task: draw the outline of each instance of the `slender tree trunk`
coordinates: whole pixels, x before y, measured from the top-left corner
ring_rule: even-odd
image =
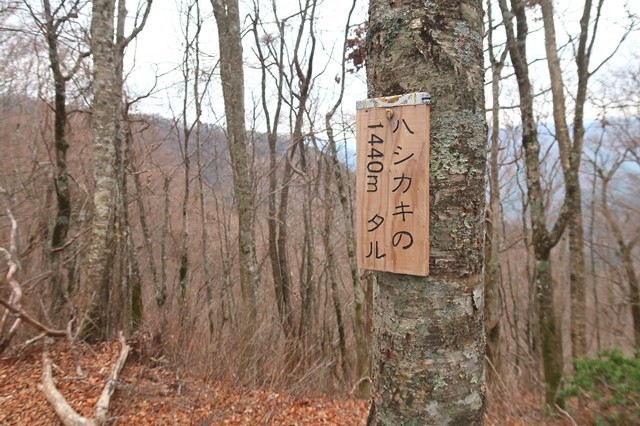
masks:
[[[584,237],[579,174],[584,132],[583,124],[584,104],[586,100],[586,90],[589,74],[588,70],[589,54],[586,49],[591,7],[591,0],[585,0],[577,58],[579,79],[574,122],[574,141],[571,140],[567,123],[563,78],[557,51],[552,0],[541,0],[540,4],[543,17],[548,68],[550,73],[553,102],[553,112],[556,136],[558,142],[566,189],[570,196],[572,215],[568,224],[569,232],[570,264],[571,324],[572,358],[583,358],[587,352],[586,333],[586,301],[585,280]]]
[[[138,256],[138,250],[134,241],[131,226],[129,210],[129,205],[131,201],[129,197],[127,172],[131,167],[131,148],[133,137],[129,115],[128,106],[124,110],[122,123],[124,136],[124,146],[122,147],[123,163],[122,187],[123,189],[123,214],[122,221],[124,225],[125,254],[130,286],[128,290],[128,298],[126,301],[130,306],[131,314],[128,329],[132,332],[139,330],[143,323],[144,317],[144,306],[142,294],[142,281]]]
[[[54,82],[54,138],[56,171],[55,182],[57,211],[51,241],[51,268],[52,272],[51,287],[50,316],[55,319],[63,304],[65,291],[63,285],[62,272],[63,248],[69,230],[71,213],[71,196],[69,185],[67,162],[67,151],[69,146],[66,137],[67,118],[66,99],[66,79],[62,71],[58,49],[58,35],[57,30],[59,21],[54,20],[49,0],[44,0],[43,4],[45,15],[44,31],[47,42],[50,66]]]
[[[349,263],[350,275],[354,293],[354,330],[356,358],[356,369],[360,398],[370,398],[370,380],[368,380],[370,367],[369,354],[370,349],[367,343],[365,313],[365,301],[363,287],[356,261],[356,248],[352,206],[350,202],[346,181],[346,177],[342,170],[343,166],[339,159],[333,128],[330,122],[332,115],[327,114],[327,133],[331,154],[331,159],[340,203],[345,224],[345,237],[347,256]]]
[[[525,159],[527,182],[527,193],[532,229],[532,241],[535,258],[535,266],[534,270],[540,342],[542,352],[546,403],[552,407],[560,402],[557,398],[557,392],[563,372],[563,347],[560,327],[556,319],[550,257],[551,249],[557,244],[574,213],[575,186],[565,179],[565,197],[559,217],[551,230],[547,229],[547,213],[543,198],[540,170],[540,144],[538,140],[537,127],[533,112],[533,94],[528,72],[526,49],[526,41],[528,29],[525,4],[517,0],[511,0],[512,10],[508,10],[505,0],[500,0],[499,4],[503,15],[507,39],[507,44],[518,83],[522,126],[522,142],[525,153]],[[556,131],[559,136],[566,130],[566,122],[559,119],[556,123]],[[517,22],[517,37],[512,22],[514,14]],[[566,145],[560,149],[566,154],[568,149]],[[561,161],[564,161],[564,155],[561,151]]]
[[[370,398],[371,382],[369,376],[370,365],[369,356],[369,347],[366,334],[365,305],[364,291],[357,264],[356,255],[356,248],[352,205],[350,201],[347,178],[343,170],[344,166],[339,157],[332,121],[335,114],[342,102],[346,73],[346,61],[343,61],[340,82],[341,86],[340,95],[333,107],[325,116],[325,123],[330,153],[330,158],[343,216],[347,257],[349,265],[351,280],[354,292],[354,333],[356,348],[356,368],[359,396],[363,398]],[[346,41],[350,28],[351,17],[355,6],[355,0],[353,1],[345,27],[345,40],[342,57],[346,57],[347,42]]]
[[[371,0],[369,8],[367,71],[370,96],[375,97],[424,90],[432,94],[430,157],[430,209],[431,249],[430,276],[418,277],[388,273],[380,274],[378,289],[374,297],[373,397],[368,425],[411,424],[452,424],[481,425],[484,417],[484,360],[483,285],[485,141],[485,129],[482,56],[483,14],[481,1],[458,2],[450,0],[437,2],[413,0],[397,4],[381,0]]]
[[[300,155],[301,159],[300,164],[303,181],[303,203],[302,216],[304,228],[302,265],[300,277],[301,311],[300,325],[298,335],[302,338],[304,346],[313,334],[314,324],[316,319],[313,315],[316,295],[313,259],[314,253],[314,228],[312,218],[312,180],[308,165],[307,152],[307,148],[303,142],[300,146]]]
[[[163,307],[166,300],[168,277],[168,250],[167,246],[169,237],[170,209],[170,189],[172,177],[171,175],[163,175],[163,193],[164,197],[163,210],[163,224],[161,229],[160,254],[161,258],[160,275],[160,293],[163,297]],[[167,309],[160,309],[161,321],[161,325],[159,331],[160,335],[165,332],[165,328],[167,321]],[[159,296],[156,292],[156,298]]]
[[[323,156],[324,161],[326,165],[326,170],[324,176],[325,211],[324,226],[322,238],[326,259],[326,271],[331,291],[331,296],[333,304],[338,334],[338,342],[343,378],[349,379],[349,361],[346,344],[345,328],[339,294],[336,273],[337,267],[334,248],[331,237],[333,225],[335,221],[334,208],[334,202],[331,189],[332,163],[330,159]]]
[[[289,283],[289,278],[284,276],[280,262],[280,254],[278,243],[278,211],[277,207],[278,179],[277,152],[278,131],[283,100],[284,74],[284,66],[282,62],[284,57],[285,39],[284,33],[285,23],[279,21],[276,17],[279,33],[279,41],[278,48],[271,51],[272,59],[275,63],[277,70],[276,86],[277,94],[275,108],[268,106],[269,97],[267,93],[268,60],[264,53],[258,27],[260,21],[259,8],[256,4],[256,15],[252,21],[256,52],[261,65],[261,97],[263,110],[267,127],[267,138],[269,153],[269,178],[268,211],[267,217],[269,257],[271,266],[277,305],[280,320],[285,338],[289,337],[293,329],[293,313]]]
[[[151,274],[154,291],[155,299],[157,307],[162,307],[167,299],[166,290],[161,287],[155,254],[151,237],[151,231],[147,219],[148,215],[143,194],[143,188],[140,176],[142,172],[137,166],[133,166],[134,161],[133,136],[130,122],[126,119],[126,154],[132,166],[132,173],[136,194],[135,198],[137,205],[139,217],[143,238],[143,244],[146,254],[145,260],[149,267]]]
[[[598,168],[598,172],[602,180],[601,205],[603,213],[612,232],[618,246],[618,255],[622,263],[627,279],[629,287],[629,302],[631,309],[635,342],[635,347],[640,349],[640,283],[635,268],[632,253],[634,247],[638,240],[638,237],[634,237],[628,243],[625,239],[623,231],[613,213],[609,208],[608,193],[608,186],[611,180],[621,163],[618,163],[605,175],[602,170]]]
[[[211,0],[218,29],[220,56],[220,68],[227,125],[227,134],[234,179],[234,189],[238,212],[239,230],[239,242],[240,282],[248,328],[252,334],[255,329],[257,318],[258,263],[256,255],[255,229],[255,204],[252,173],[248,153],[244,114],[244,80],[240,18],[237,0]]]
[[[181,148],[182,152],[183,168],[183,196],[181,213],[182,223],[181,248],[178,276],[179,282],[179,295],[180,325],[183,330],[186,320],[188,276],[190,264],[189,250],[190,242],[190,236],[189,229],[190,221],[189,212],[191,169],[190,141],[193,127],[187,122],[188,108],[190,102],[189,95],[190,78],[198,79],[198,75],[192,75],[190,68],[191,52],[191,40],[189,39],[190,21],[191,17],[188,17],[185,30],[185,49],[182,67],[183,79],[183,88],[184,92],[183,97],[182,120],[182,144]]]
[[[489,54],[492,73],[491,87],[492,91],[492,105],[491,112],[492,116],[491,133],[489,179],[489,218],[487,226],[487,232],[485,260],[485,303],[484,307],[485,323],[485,331],[487,339],[487,357],[497,372],[500,373],[500,337],[501,329],[500,322],[501,312],[500,283],[500,263],[499,259],[500,245],[500,224],[501,216],[499,168],[500,136],[500,82],[502,70],[507,52],[505,48],[499,59],[495,58],[493,40],[492,1],[487,0],[487,8],[489,19],[488,33]]]
[[[201,238],[204,286],[206,294],[208,323],[210,336],[213,340],[215,329],[215,311],[213,301],[213,280],[211,274],[211,258],[209,248],[209,237],[204,188],[204,175],[203,171],[205,167],[202,152],[202,124],[200,118],[202,114],[202,103],[200,97],[200,90],[198,77],[200,73],[200,61],[199,38],[202,22],[199,5],[195,4],[197,14],[198,32],[195,42],[195,78],[193,83],[194,99],[197,120],[195,126],[196,152],[197,172],[199,203],[199,212],[201,228]]]

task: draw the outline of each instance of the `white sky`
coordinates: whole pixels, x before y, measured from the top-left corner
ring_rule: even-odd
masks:
[[[139,35],[135,46],[127,53],[131,72],[127,82],[134,92],[140,93],[151,89],[156,74],[164,76],[159,79],[158,88],[168,88],[181,78],[175,71],[182,59],[182,40],[179,8],[180,1],[154,2],[147,26]],[[322,116],[333,105],[339,86],[333,78],[340,73],[339,58],[347,14],[351,4],[349,0],[321,0],[316,12],[317,18],[316,30],[318,34],[319,43],[314,73],[324,72],[315,82],[315,95],[321,98],[318,112]],[[606,0],[592,63],[594,66],[609,54],[620,39],[628,11],[640,17],[640,1]],[[556,1],[558,46],[564,45],[568,34],[578,34],[582,2]],[[250,109],[259,97],[259,72],[250,65],[257,63],[252,52],[253,36],[247,33],[244,40],[245,80],[246,108]],[[158,91],[154,98],[146,100],[138,109],[171,117],[169,103],[180,104],[178,89]],[[366,86],[363,69],[358,75],[348,75],[343,109],[347,112],[355,110],[355,101],[366,97]],[[215,23],[209,2],[201,1],[202,13],[208,17],[201,39],[201,48],[217,58],[217,43]],[[630,61],[637,60],[640,49],[640,34],[635,30],[608,66],[621,69]],[[544,39],[540,21],[532,18],[529,23],[533,32],[529,38],[529,59],[542,58],[544,54]],[[541,61],[531,69],[534,85],[541,88],[547,85],[546,63]],[[352,21],[355,25],[366,19],[368,2],[364,0],[359,0]],[[281,17],[299,8],[297,1],[276,1]],[[216,109],[216,113],[207,112],[204,119],[211,122],[222,116],[221,103]],[[252,12],[252,1],[241,0],[243,17]],[[569,65],[573,50],[567,47],[562,53]],[[221,94],[219,82],[215,81],[209,90],[215,94]],[[270,5],[263,5],[263,15],[270,13]],[[594,80],[607,73],[606,68],[594,76]],[[494,37],[499,38],[503,32],[503,28],[498,28]],[[494,17],[500,12],[496,4],[493,11]],[[567,73],[567,84],[571,84],[571,74]],[[131,64],[135,48],[135,67]],[[250,23],[246,19],[242,25],[246,28]],[[513,89],[505,88],[505,92],[512,91],[515,96]],[[598,114],[594,109],[587,113]],[[130,5],[130,14],[134,7]],[[491,99],[487,95],[487,104]]]
[[[168,74],[159,80],[158,88],[168,88],[182,77],[175,71],[182,60],[183,43],[179,9],[179,1],[154,2],[149,20],[144,30],[139,34],[135,49],[135,67],[132,69],[133,49],[128,52],[129,69],[134,70],[128,78],[128,85],[137,93],[147,91],[153,84],[156,74]],[[334,103],[339,89],[334,77],[340,73],[340,62],[336,59],[341,56],[344,28],[351,1],[322,0],[316,10],[317,19],[316,30],[318,41],[313,75],[323,74],[315,81],[315,95],[322,97],[319,113],[323,116]],[[254,65],[258,62],[252,50],[254,42],[252,33],[247,33],[244,38],[245,80],[246,109],[250,109],[254,103],[260,101],[260,74]],[[201,37],[201,49],[217,58],[217,33],[210,3],[201,0],[202,14],[208,18]],[[367,96],[363,70],[359,75],[348,75],[345,91],[344,109],[351,108],[355,110],[355,101]],[[171,112],[167,105],[169,98],[177,95],[177,88],[168,92],[160,91],[153,99],[145,100],[140,110],[170,116]],[[299,9],[298,2],[280,0],[277,4],[279,17],[284,17]],[[362,23],[366,15],[366,2],[359,1],[351,21],[354,24]],[[247,16],[253,9],[251,1],[241,1],[241,16]],[[217,79],[209,89],[213,93],[221,94],[221,88]],[[222,113],[213,115],[205,112],[205,121],[214,122]],[[263,16],[271,13],[271,5],[262,6]],[[241,24],[246,29],[251,23],[247,17]],[[175,99],[170,102],[177,104],[182,100]]]

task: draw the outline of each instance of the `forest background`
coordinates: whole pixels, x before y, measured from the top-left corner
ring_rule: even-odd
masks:
[[[372,296],[376,276],[356,269],[354,255],[354,101],[366,97],[365,59],[367,26],[365,4],[307,0],[296,3],[242,2],[238,11],[243,48],[245,141],[237,145],[222,90],[225,80],[221,59],[223,21],[213,13],[216,2],[137,3],[120,0],[114,9],[109,83],[111,115],[117,117],[102,149],[95,141],[98,46],[92,44],[90,28],[96,4],[86,1],[1,1],[0,6],[0,138],[3,150],[0,184],[5,210],[0,217],[0,243],[5,248],[7,279],[0,289],[0,298],[52,328],[69,328],[78,336],[97,339],[114,337],[119,330],[145,340],[150,356],[216,378],[231,378],[246,385],[284,387],[301,392],[356,392],[367,398]],[[485,3],[485,48],[488,182],[485,275],[485,317],[489,352],[487,369],[497,389],[546,389],[547,402],[555,401],[562,374],[573,373],[572,361],[614,347],[630,355],[640,344],[640,285],[638,278],[640,135],[640,63],[637,4],[611,1],[554,6],[555,46],[549,46],[548,1]],[[0,349],[35,336],[30,330],[18,327],[5,306],[0,327]],[[549,261],[549,298],[540,298],[540,267]],[[519,25],[511,36],[527,47],[528,56],[509,49],[509,23]],[[535,128],[540,151],[534,160],[523,143]],[[556,226],[568,206],[576,210],[563,229]],[[524,93],[530,93],[530,122],[524,124]],[[540,187],[532,189],[531,161],[536,161]],[[541,225],[552,230],[544,248],[539,241]],[[101,185],[109,181],[114,189],[101,199]],[[103,150],[110,165],[101,174],[100,155]],[[522,91],[523,69],[529,75],[530,89]],[[545,336],[546,324],[557,326],[555,336]],[[243,228],[247,213],[254,225]],[[103,249],[95,247],[103,230]],[[520,31],[523,20],[530,22],[526,32]]]

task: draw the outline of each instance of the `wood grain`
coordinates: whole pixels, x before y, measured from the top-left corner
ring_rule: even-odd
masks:
[[[429,274],[429,105],[411,105],[386,108],[358,109],[356,119],[357,129],[356,206],[357,257],[360,268],[421,276]]]

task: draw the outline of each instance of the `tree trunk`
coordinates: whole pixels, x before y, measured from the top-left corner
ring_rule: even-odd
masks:
[[[512,11],[509,11],[505,0],[500,0],[499,4],[503,15],[507,40],[507,45],[517,79],[520,98],[520,108],[522,124],[522,144],[524,148],[527,184],[527,195],[530,213],[535,263],[534,271],[540,344],[542,349],[546,404],[552,406],[560,401],[556,400],[558,388],[563,371],[563,347],[560,326],[556,323],[550,255],[551,249],[557,244],[574,212],[573,207],[575,185],[565,185],[566,194],[561,212],[551,231],[547,227],[547,213],[543,198],[540,170],[540,144],[538,140],[537,126],[533,111],[533,93],[530,81],[526,52],[526,41],[528,29],[525,4],[517,0],[511,0]],[[558,121],[556,132],[560,131],[567,126]],[[513,16],[517,19],[517,37],[514,31]]]
[[[244,81],[241,33],[238,0],[211,0],[218,29],[220,56],[220,69],[227,125],[227,134],[234,180],[234,191],[238,210],[239,232],[239,245],[240,281],[248,327],[251,332],[255,330],[257,314],[258,264],[256,254],[255,229],[255,202],[253,190],[253,181],[248,154],[244,114]]]
[[[551,269],[550,250],[536,250],[536,292],[538,308],[538,321],[542,354],[545,386],[545,402],[550,405],[556,403],[557,393],[563,373],[563,359],[561,331],[555,315],[553,283]],[[538,249],[540,245],[534,240],[534,246]]]
[[[622,163],[618,161],[606,175],[599,167],[597,172],[602,180],[601,204],[602,210],[608,224],[612,231],[618,247],[618,253],[626,274],[629,287],[629,303],[631,307],[635,344],[635,348],[640,348],[640,283],[635,268],[632,253],[635,245],[638,241],[638,236],[632,237],[629,241],[625,241],[623,230],[620,225],[614,214],[609,208],[608,193],[608,186],[615,173]]]
[[[322,156],[326,169],[324,175],[324,195],[325,211],[324,226],[322,234],[322,238],[326,260],[326,268],[327,280],[330,286],[338,334],[338,345],[340,352],[340,356],[342,372],[345,379],[349,379],[349,361],[347,353],[345,334],[345,328],[338,289],[338,280],[336,274],[337,268],[334,247],[332,243],[332,228],[335,222],[334,211],[335,206],[331,186],[332,166],[330,158]]]
[[[282,62],[284,57],[285,39],[284,33],[285,23],[276,18],[279,33],[277,54],[275,48],[269,55],[269,49],[267,54],[274,63],[277,70],[276,87],[277,92],[275,108],[268,105],[270,97],[267,93],[268,60],[265,55],[258,27],[260,20],[259,11],[257,10],[252,22],[256,53],[261,64],[261,100],[267,128],[267,138],[269,154],[269,182],[267,222],[268,230],[268,250],[273,279],[279,318],[285,338],[289,337],[293,329],[293,314],[288,276],[284,277],[280,262],[280,255],[278,243],[277,203],[278,181],[277,150],[278,130],[283,101],[284,75],[284,66]]]
[[[589,53],[586,48],[591,6],[591,0],[586,0],[583,13],[577,59],[578,73],[578,91],[575,104],[576,108],[574,120],[574,138],[572,143],[567,125],[563,78],[557,51],[553,7],[551,0],[541,0],[540,4],[543,17],[547,62],[551,79],[551,86],[553,101],[553,112],[556,136],[558,143],[567,194],[573,195],[570,200],[572,216],[569,222],[570,276],[571,311],[571,337],[573,358],[583,358],[587,352],[586,333],[586,302],[585,279],[584,242],[583,220],[581,204],[581,190],[579,174],[584,132],[583,124],[584,104],[586,100],[586,88],[589,75],[588,69]]]
[[[479,425],[483,423],[484,405],[484,363],[483,284],[485,141],[482,44],[483,16],[481,1],[405,1],[400,5],[380,0],[372,0],[369,7],[370,27],[368,38],[367,71],[370,97],[382,96],[424,90],[432,95],[431,117],[430,182],[431,275],[425,278],[388,273],[381,274],[374,301],[373,394],[368,425],[413,424],[454,424]]]
[[[300,280],[301,310],[301,314],[298,334],[302,340],[303,346],[306,347],[313,335],[316,319],[313,314],[314,310],[316,294],[313,263],[314,253],[314,231],[312,213],[312,194],[313,190],[307,156],[307,148],[304,143],[300,143],[300,169],[304,181],[303,186],[302,216],[304,229],[303,244],[303,253],[301,261]]]
[[[44,0],[43,4],[45,15],[44,31],[47,42],[50,65],[54,82],[54,137],[56,170],[55,183],[57,210],[51,241],[51,268],[52,272],[51,285],[50,315],[56,321],[56,317],[64,303],[64,293],[62,275],[63,245],[65,244],[70,225],[71,207],[71,197],[69,185],[67,162],[67,151],[69,146],[66,137],[67,116],[66,103],[66,79],[63,74],[60,61],[57,30],[60,20],[54,20],[49,0]]]
[[[349,265],[351,280],[354,292],[354,333],[356,348],[356,368],[359,396],[363,398],[370,398],[371,384],[370,377],[369,346],[367,341],[364,298],[364,291],[357,264],[356,253],[356,247],[353,216],[353,206],[349,195],[347,177],[343,170],[344,165],[340,161],[332,123],[332,119],[342,102],[346,73],[346,64],[343,60],[340,79],[341,84],[340,95],[333,107],[325,116],[325,122],[332,168],[335,179],[339,202],[341,206],[344,223],[347,257]],[[354,0],[351,7],[345,29],[345,39],[348,37],[352,13],[355,7],[356,0]],[[347,44],[345,40],[342,57],[346,57]]]
[[[492,91],[490,160],[489,185],[489,213],[487,223],[485,262],[485,303],[484,307],[485,323],[485,332],[487,339],[487,357],[498,374],[500,370],[500,358],[499,354],[501,305],[500,290],[500,262],[499,257],[501,236],[500,231],[501,207],[499,169],[500,137],[500,82],[502,69],[506,58],[507,50],[504,49],[499,59],[495,58],[493,40],[493,22],[491,12],[492,8],[491,1],[487,1],[487,12],[489,16],[488,37],[488,46],[492,75],[491,85]]]
[[[91,27],[91,44],[93,59],[93,93],[92,130],[95,188],[93,203],[93,218],[91,232],[91,243],[87,251],[86,278],[88,309],[87,322],[83,335],[92,338],[107,338],[106,322],[109,299],[108,282],[105,277],[110,256],[110,238],[109,233],[113,207],[113,196],[115,188],[113,139],[116,131],[117,105],[120,99],[115,87],[115,66],[114,21],[115,0],[93,0],[93,9]]]
[[[577,210],[569,225],[570,292],[571,296],[571,328],[572,358],[577,359],[584,358],[587,354],[587,346],[586,323],[587,318],[586,307],[585,266],[583,216],[581,207],[579,207],[581,202],[581,193],[580,184],[577,183],[576,197],[575,201]]]

